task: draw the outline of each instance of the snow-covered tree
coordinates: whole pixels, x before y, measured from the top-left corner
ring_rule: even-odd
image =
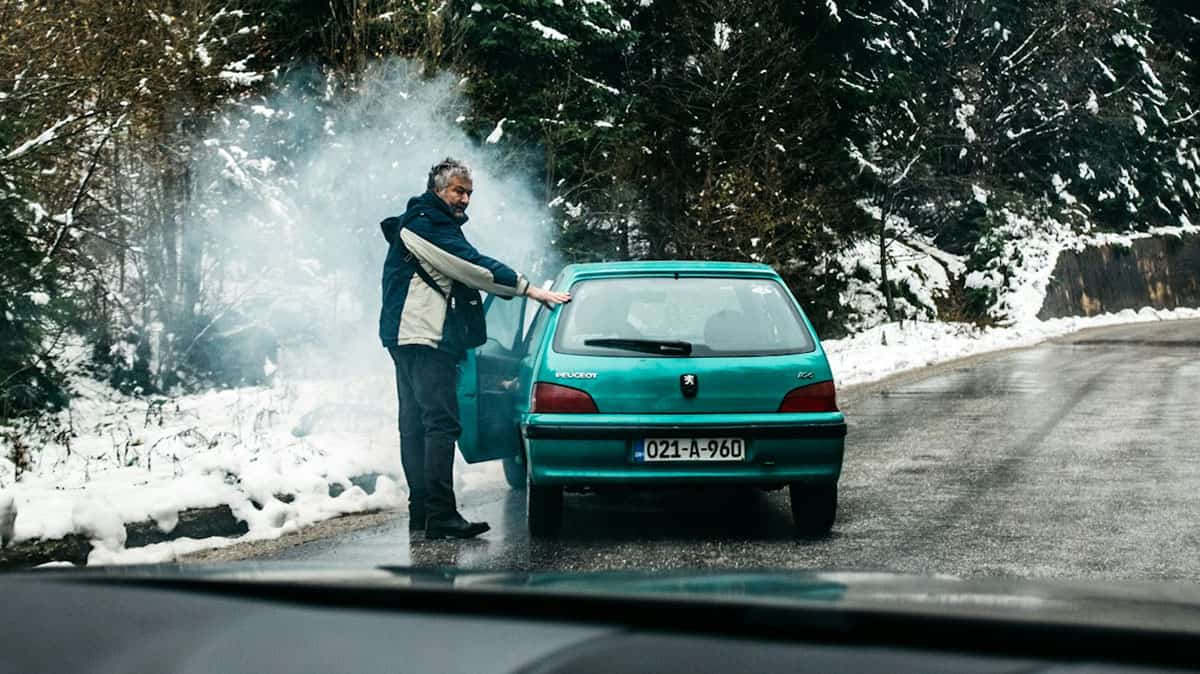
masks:
[[[200,293],[205,233],[193,226],[191,169],[213,111],[264,79],[258,69],[262,48],[255,17],[233,1],[189,0],[165,5],[155,2],[112,3],[82,0],[74,3],[32,2],[5,5],[6,31],[0,39],[0,67],[16,74],[0,102],[4,120],[13,125],[12,143],[0,149],[0,170],[28,175],[26,185],[57,230],[44,252],[62,267],[66,284],[57,294],[73,289],[89,336],[101,347],[98,356],[119,370],[133,366],[127,354],[157,353],[156,384],[171,386],[182,365],[178,357],[201,328]],[[133,349],[120,346],[131,339]]]
[[[536,174],[545,202],[552,207],[560,223],[559,245],[571,258],[584,259],[627,256],[629,239],[625,227],[633,199],[615,177],[624,158],[636,150],[639,127],[628,112],[633,100],[625,76],[626,61],[639,36],[628,18],[636,13],[637,3],[625,1],[502,2],[464,1],[451,3],[449,23],[461,30],[465,46],[459,67],[467,77],[466,90],[473,106],[463,124],[505,162]]]
[[[859,163],[864,201],[881,217],[878,234],[882,250],[898,232],[888,224],[894,215],[953,251],[974,256],[973,264],[1010,265],[993,257],[1003,239],[1019,235],[1011,222],[1064,223],[1082,232],[1095,227],[1123,230],[1189,221],[1195,209],[1196,164],[1187,156],[1194,138],[1191,96],[1185,85],[1161,66],[1167,55],[1153,42],[1150,12],[1140,0],[1094,0],[1087,2],[1008,3],[979,0],[910,2],[894,0],[843,12],[869,31],[862,48],[849,56],[844,82],[848,96],[858,102],[858,130],[847,138],[848,153]]]

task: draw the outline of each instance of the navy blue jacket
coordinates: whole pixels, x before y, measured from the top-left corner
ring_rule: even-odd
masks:
[[[465,348],[448,337],[445,327],[448,314],[446,301],[415,272],[415,264],[421,264],[447,297],[454,281],[504,298],[524,294],[529,284],[524,277],[499,261],[481,254],[466,239],[461,228],[467,218],[456,218],[443,200],[431,191],[410,199],[405,213],[399,217],[390,217],[380,223],[383,234],[389,245],[382,276],[382,305],[379,324],[379,335],[384,347],[418,344],[461,355]]]

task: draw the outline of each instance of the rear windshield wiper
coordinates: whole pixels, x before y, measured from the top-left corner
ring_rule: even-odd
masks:
[[[586,339],[583,343],[587,346],[602,347],[649,353],[687,356],[692,353],[692,343],[684,341],[676,341],[618,338],[599,338],[595,339]]]

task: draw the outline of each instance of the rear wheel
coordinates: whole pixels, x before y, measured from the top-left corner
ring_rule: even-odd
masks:
[[[526,489],[526,479],[524,462],[520,461],[518,457],[507,457],[502,460],[504,475],[507,483],[513,490],[520,491]]]
[[[793,483],[789,485],[791,509],[797,534],[804,536],[821,536],[826,534],[832,529],[836,516],[838,495],[836,484],[818,484]]]
[[[556,486],[535,485],[527,482],[526,488],[527,496],[527,522],[530,535],[536,538],[548,538],[557,536],[561,526],[563,507],[563,487]]]

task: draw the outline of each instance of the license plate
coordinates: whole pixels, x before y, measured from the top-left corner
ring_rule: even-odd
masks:
[[[745,444],[743,439],[737,438],[646,438],[636,442],[634,446],[634,461],[639,463],[656,462],[725,461],[737,462],[745,460]]]

